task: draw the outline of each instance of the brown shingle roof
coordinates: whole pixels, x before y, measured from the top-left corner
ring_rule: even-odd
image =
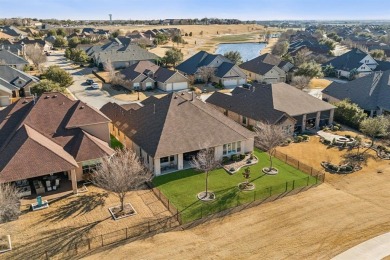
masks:
[[[191,96],[186,93],[171,93],[159,99],[153,98],[141,103],[145,106],[136,110],[126,110],[117,104],[109,103],[102,107],[101,111],[109,117],[125,134],[150,155],[157,158],[202,149],[208,146],[213,147],[232,142],[244,140],[254,137],[253,133],[222,114],[210,106],[195,98],[191,102]]]
[[[90,125],[109,122],[108,118],[80,101],[74,101],[59,93],[45,93],[34,103],[33,98],[21,99],[0,112],[0,181],[19,180],[16,178],[26,178],[43,175],[55,172],[69,170],[77,167],[76,161],[96,159],[105,155],[112,155],[113,151],[106,143],[80,129],[76,125]],[[68,126],[74,127],[69,130]],[[81,105],[85,108],[80,109]]]
[[[71,169],[78,168],[77,164],[73,157],[68,154],[63,148],[44,136],[27,125],[23,125],[15,134],[11,144],[5,147],[1,152],[0,169],[0,182],[6,182],[29,178],[57,172],[65,171]]]

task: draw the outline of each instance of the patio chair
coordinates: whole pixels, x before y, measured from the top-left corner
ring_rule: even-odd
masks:
[[[55,185],[56,189],[59,188],[60,184],[60,179],[56,178],[58,179],[55,179]]]
[[[51,185],[51,181],[49,180],[47,180],[46,183],[47,191],[51,191],[52,189]]]

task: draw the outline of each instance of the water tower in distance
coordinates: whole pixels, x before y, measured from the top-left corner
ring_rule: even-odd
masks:
[[[109,18],[111,23],[112,23],[112,14],[109,14]]]

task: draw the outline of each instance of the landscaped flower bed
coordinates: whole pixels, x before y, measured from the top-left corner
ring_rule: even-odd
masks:
[[[238,155],[232,155],[231,159],[229,161],[228,157],[224,157],[223,164],[224,164],[223,168],[230,174],[233,174],[239,171],[242,167],[247,166],[253,165],[257,163],[258,163],[258,158],[254,155],[250,153],[249,153],[245,155],[244,154]]]
[[[339,173],[346,174],[354,172],[361,169],[361,167],[356,166],[354,167],[350,165],[335,165],[329,162],[322,162],[321,164],[328,172],[335,173]]]
[[[121,207],[119,204],[118,206],[110,207],[109,210],[114,219],[116,220],[134,215],[136,214],[136,212],[130,203],[126,203],[128,204],[124,204],[124,208],[122,212]]]
[[[382,159],[386,160],[390,160],[390,149],[386,147],[379,145],[377,147],[373,147],[373,149],[377,152],[377,156]]]

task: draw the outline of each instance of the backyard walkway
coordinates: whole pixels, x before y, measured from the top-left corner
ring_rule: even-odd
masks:
[[[379,260],[384,258],[390,255],[390,232],[385,234],[375,237],[360,244],[340,254],[333,258],[333,260],[347,260],[351,259],[370,260]]]

